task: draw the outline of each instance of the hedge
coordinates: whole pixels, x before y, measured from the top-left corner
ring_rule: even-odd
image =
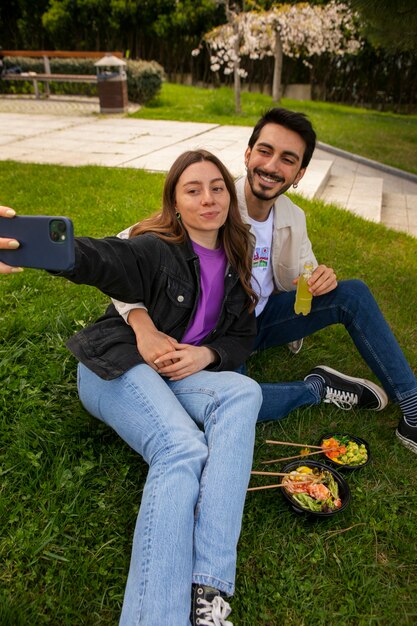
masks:
[[[163,67],[155,61],[133,60],[128,60],[126,67],[128,94],[129,101],[141,104],[145,103],[156,96],[160,90],[165,76]],[[94,65],[95,59],[87,59],[69,58],[65,59],[57,58],[50,58],[51,72],[59,74],[96,74],[96,69]],[[23,72],[45,73],[43,59],[22,57],[4,57],[4,70],[16,69]],[[56,83],[49,83],[51,93],[58,94],[72,94],[93,96],[97,94],[97,85],[78,83]],[[32,81],[0,81],[0,93],[33,93]]]

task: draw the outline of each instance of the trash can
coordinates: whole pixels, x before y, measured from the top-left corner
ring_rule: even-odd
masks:
[[[107,55],[95,63],[97,70],[97,79],[100,109],[100,113],[125,113],[128,109],[128,101],[126,73],[124,69],[126,62],[112,55]]]

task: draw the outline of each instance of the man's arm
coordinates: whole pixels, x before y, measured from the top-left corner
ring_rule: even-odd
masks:
[[[304,231],[303,240],[300,249],[299,263],[300,271],[304,267],[304,263],[311,260],[316,267],[308,283],[311,292],[313,296],[320,296],[331,291],[337,287],[337,281],[335,272],[332,268],[322,264],[318,265],[315,255],[314,255],[311,242],[308,236],[306,223],[304,214]],[[293,279],[293,284],[297,284],[299,278]]]
[[[126,315],[125,320],[132,328],[135,334],[138,350],[145,362],[153,369],[157,371],[162,367],[170,365],[175,362],[172,358],[162,359],[155,365],[155,361],[161,357],[176,350],[177,340],[158,330],[155,326],[145,307],[140,308],[135,308],[129,311]],[[128,307],[131,305],[123,303],[118,304]],[[118,301],[112,300],[117,309],[116,302]]]
[[[130,324],[133,328],[131,320],[129,322],[129,315],[131,311],[143,309],[143,310],[147,311],[147,310],[144,304],[140,302],[134,303],[126,303],[116,299],[112,299],[113,304],[118,312],[122,317],[126,323]],[[117,234],[117,237],[123,239],[128,239],[130,231],[132,227],[128,227],[122,231]],[[138,337],[135,330],[136,337],[138,340]],[[138,321],[141,319],[138,317]],[[146,363],[148,361],[145,359]]]

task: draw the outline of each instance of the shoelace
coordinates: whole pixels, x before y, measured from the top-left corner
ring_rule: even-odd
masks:
[[[210,602],[201,598],[197,598],[197,603],[203,607],[197,609],[197,615],[202,616],[197,618],[196,623],[200,626],[233,626],[232,622],[225,620],[231,612],[230,606],[219,594]]]
[[[358,395],[353,392],[349,392],[338,389],[334,389],[330,387],[326,387],[326,395],[323,401],[327,403],[331,403],[335,404],[339,408],[345,410],[350,410],[354,406],[358,404]]]

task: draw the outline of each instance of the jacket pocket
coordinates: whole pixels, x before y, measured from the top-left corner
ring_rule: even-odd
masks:
[[[186,282],[176,277],[168,276],[166,286],[166,295],[171,305],[183,309],[192,309],[194,302],[194,298],[195,292],[193,286]]]

